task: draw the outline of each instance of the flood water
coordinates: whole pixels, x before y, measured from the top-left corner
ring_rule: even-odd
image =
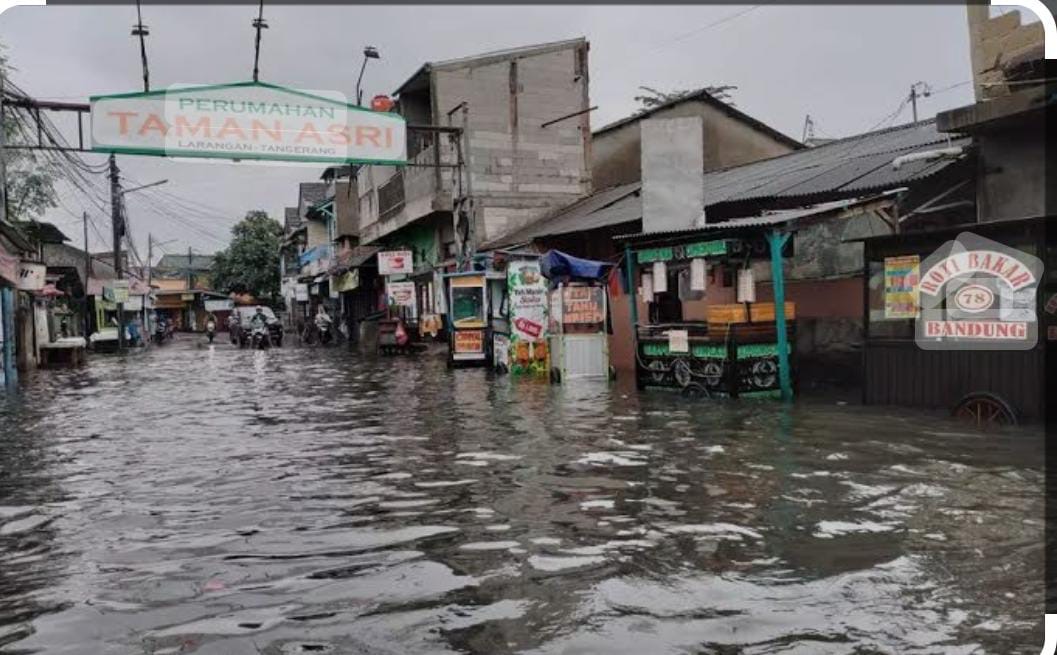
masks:
[[[560,387],[490,376],[481,370],[447,370],[442,359],[363,358],[337,349],[240,351],[225,344],[209,349],[184,340],[129,357],[97,357],[82,371],[28,375],[19,397],[0,399],[0,651],[14,653],[349,653],[717,654],[1038,653],[1042,640],[1043,448],[1041,434],[1023,430],[988,435],[973,433],[942,417],[822,403],[687,401],[677,395],[592,384]]]

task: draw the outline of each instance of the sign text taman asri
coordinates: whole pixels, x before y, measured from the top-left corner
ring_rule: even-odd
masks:
[[[396,113],[371,111],[345,103],[343,99],[261,83],[248,82],[226,85],[172,88],[163,91],[93,97],[91,101],[92,145],[96,151],[152,155],[336,163],[406,164],[406,122]]]

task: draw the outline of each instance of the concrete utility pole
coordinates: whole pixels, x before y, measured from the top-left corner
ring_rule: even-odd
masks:
[[[121,191],[115,154],[111,153],[108,159],[109,172],[111,191],[111,211],[113,246],[113,261],[116,279],[119,280],[123,279],[123,274],[121,262],[121,238],[124,233],[123,219],[121,209]],[[124,303],[120,301],[117,305],[118,331],[118,342],[120,351],[126,348],[125,338]]]
[[[187,280],[187,286],[188,292],[191,292],[193,288],[192,283],[192,247],[188,246],[188,257]]]
[[[911,85],[909,97],[912,107],[912,114],[914,123],[918,122],[917,100],[919,96],[918,91],[919,86],[922,90],[920,97],[929,97],[931,93],[931,88],[927,83],[920,81]]]

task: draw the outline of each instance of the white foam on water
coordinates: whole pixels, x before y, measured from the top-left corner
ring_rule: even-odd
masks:
[[[852,522],[839,521],[820,521],[816,527],[813,537],[826,539],[849,534],[862,533],[882,533],[894,531],[895,526],[871,521]]]
[[[520,543],[516,541],[493,541],[491,542],[472,542],[463,544],[459,546],[459,550],[472,551],[482,551],[505,550],[520,546]]]
[[[580,569],[599,565],[606,562],[606,558],[602,556],[571,556],[565,557],[533,555],[528,558],[528,562],[531,567],[539,571],[548,572],[556,572],[560,571]]]

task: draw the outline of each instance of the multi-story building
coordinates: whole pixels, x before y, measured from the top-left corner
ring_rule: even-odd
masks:
[[[533,221],[591,192],[591,174],[587,42],[581,38],[425,64],[396,90],[396,109],[408,122],[408,167],[364,166],[351,171],[358,200],[358,232],[360,244],[412,250],[416,281],[438,293],[441,285],[429,286],[437,272],[473,252],[476,247]],[[454,131],[415,129],[419,126],[458,128]]]

